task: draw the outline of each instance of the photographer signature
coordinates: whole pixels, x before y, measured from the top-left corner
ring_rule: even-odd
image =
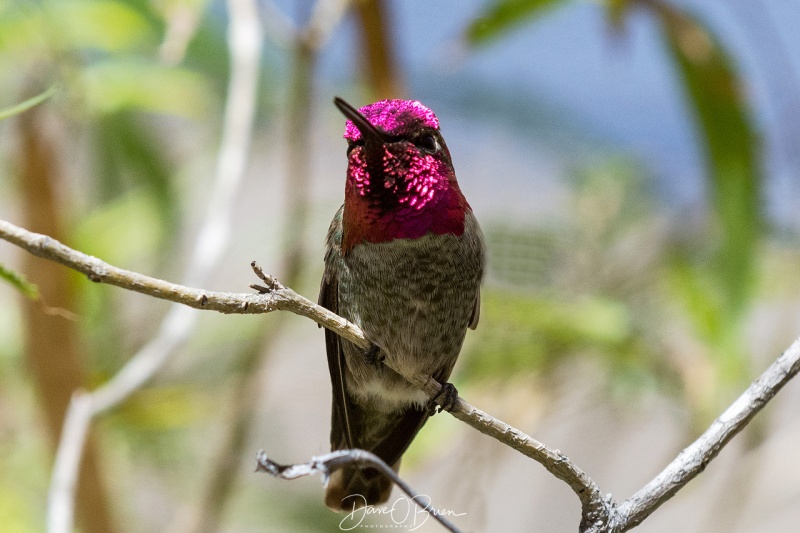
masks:
[[[430,499],[424,495],[417,495],[410,499],[405,496],[400,496],[392,504],[381,507],[376,507],[366,504],[366,498],[360,495],[354,495],[362,498],[362,506],[357,508],[356,504],[353,505],[353,511],[346,515],[339,524],[340,530],[349,531],[359,527],[368,515],[387,515],[397,527],[403,527],[413,531],[421,527],[432,515],[447,516],[463,516],[467,513],[459,513],[446,509],[437,509],[430,507]]]

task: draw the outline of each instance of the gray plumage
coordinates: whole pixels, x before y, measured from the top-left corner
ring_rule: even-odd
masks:
[[[422,373],[444,383],[449,377],[462,346],[467,328],[476,326],[479,310],[479,290],[484,265],[484,242],[480,228],[470,209],[466,208],[464,232],[461,236],[429,233],[417,239],[398,239],[380,243],[363,242],[354,246],[345,257],[342,253],[342,207],[333,219],[328,234],[320,304],[358,325],[386,359],[410,375]],[[326,340],[333,390],[331,444],[333,449],[358,448],[373,451],[397,470],[402,454],[428,417],[428,397],[383,364],[373,365],[366,361],[364,351],[326,330]],[[326,493],[326,505],[338,511],[386,501],[391,489],[390,481],[373,470],[350,467],[337,471],[331,478]]]

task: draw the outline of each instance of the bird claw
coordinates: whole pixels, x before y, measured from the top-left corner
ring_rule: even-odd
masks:
[[[380,347],[373,343],[364,353],[364,361],[369,365],[373,367],[378,368],[385,359],[385,355],[380,351]]]
[[[455,386],[451,383],[448,382],[443,384],[439,392],[430,400],[429,415],[433,415],[445,411],[451,412],[458,402],[458,392]],[[444,399],[440,405],[437,405],[437,400],[443,395]]]

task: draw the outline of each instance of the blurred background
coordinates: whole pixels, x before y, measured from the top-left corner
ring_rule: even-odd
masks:
[[[417,98],[437,112],[460,182],[487,235],[489,258],[480,327],[469,335],[452,381],[467,400],[566,454],[620,501],[654,477],[800,334],[800,4],[781,0],[366,0],[357,2],[296,0],[0,0],[0,110],[53,88],[47,102],[0,121],[0,217],[121,267],[180,283],[198,263],[211,271],[200,285],[210,290],[247,292],[253,259],[302,294],[316,300],[326,227],[342,200],[345,165],[344,119],[330,102],[338,94],[358,107],[383,97]],[[253,473],[255,452],[262,447],[278,462],[301,462],[329,450],[330,387],[321,329],[294,315],[232,316],[198,312],[198,321],[153,380],[118,407],[95,419],[85,452],[76,506],[79,532],[338,531],[342,517],[324,508],[319,478],[284,482]],[[0,242],[0,524],[7,533],[42,531],[54,452],[72,390],[103,385],[159,331],[170,304],[101,284]],[[577,498],[539,465],[444,414],[431,419],[405,456],[401,474],[438,507],[465,514],[452,520],[466,531],[576,531],[580,515]],[[799,385],[792,382],[706,471],[638,528],[650,532],[790,532],[800,520]],[[238,164],[224,155],[226,106],[247,105],[247,95],[230,91],[229,21],[232,8],[257,21],[265,34],[257,46],[252,142],[247,143],[248,121],[231,124],[246,136],[226,138],[245,157],[243,179],[223,200],[214,181]],[[222,259],[211,261],[196,244],[209,213],[231,222]],[[373,516],[372,528],[392,524],[386,516]],[[428,522],[419,531],[441,530]]]

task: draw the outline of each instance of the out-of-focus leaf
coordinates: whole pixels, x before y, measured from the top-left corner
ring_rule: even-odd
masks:
[[[223,23],[215,17],[206,16],[202,18],[194,36],[188,44],[185,58],[182,65],[204,73],[214,85],[216,97],[223,97],[227,90],[226,80],[227,80],[230,67],[230,59],[227,49],[225,38],[226,29]],[[267,75],[261,84],[261,89],[280,82]],[[272,56],[266,48],[265,53],[265,61],[269,61]],[[277,70],[277,67],[271,67],[270,70]]]
[[[46,3],[47,23],[56,27],[58,36],[66,40],[66,45],[70,48],[93,48],[114,52],[131,49],[153,40],[154,34],[146,19],[138,12],[124,3],[108,0],[59,0]]]
[[[567,3],[568,0],[494,0],[469,26],[466,31],[466,38],[468,43],[474,45],[482,44],[497,38],[512,29],[546,14],[552,9]]]
[[[683,310],[702,340],[711,348],[708,355],[716,370],[722,390],[729,385],[749,381],[749,359],[746,344],[743,340],[738,310],[729,308],[727,295],[720,285],[720,277],[714,265],[699,265],[688,258],[679,254],[670,265],[669,276],[670,287],[684,304]],[[712,416],[719,407],[712,401],[707,405],[701,407],[705,416]],[[708,400],[715,399],[715,394],[710,394]]]
[[[217,395],[203,388],[198,388],[188,386],[158,387],[151,387],[138,391],[119,411],[116,417],[125,421],[125,425],[129,428],[134,428],[142,430],[159,431],[186,427],[209,418],[209,413],[213,412],[213,405],[217,400]]]
[[[85,100],[91,110],[100,113],[109,113],[127,109],[133,109],[178,115],[191,118],[202,118],[211,108],[211,88],[203,76],[195,72],[181,68],[171,68],[152,63],[124,60],[116,61],[112,60],[88,66],[83,72],[83,78],[85,90]]]
[[[693,264],[689,258],[680,255],[674,258],[667,273],[669,278],[669,285],[672,290],[676,291],[678,299],[684,303],[683,309],[698,333],[706,342],[713,343],[722,336],[728,316],[724,299],[714,280],[714,274]]]
[[[156,34],[144,16],[124,3],[110,0],[55,0],[47,2],[17,2],[0,13],[0,49],[6,52],[22,52],[34,47],[46,46],[69,50],[82,49],[97,49],[109,52],[118,52],[133,49],[149,42],[155,43]]]
[[[54,95],[57,89],[57,85],[53,85],[47,90],[16,105],[14,105],[5,109],[0,109],[0,120],[3,120],[26,111],[45,101]]]
[[[23,295],[32,300],[36,300],[40,297],[38,287],[34,284],[29,282],[20,274],[5,267],[4,265],[0,264],[0,279],[4,280],[21,292]]]
[[[184,60],[188,45],[193,39],[196,33],[204,12],[210,0],[165,0],[154,3],[152,7],[156,10],[166,25],[163,41],[159,49],[159,55],[161,62],[167,65],[174,66],[181,64]]]
[[[707,159],[710,191],[721,238],[714,268],[726,299],[725,303],[733,318],[744,310],[752,289],[757,240],[761,229],[761,175],[757,160],[759,139],[748,114],[744,88],[731,60],[712,33],[686,14],[661,2],[647,2],[662,25],[670,51],[680,74],[688,99],[694,111]]]
[[[129,193],[89,213],[81,219],[74,232],[73,238],[78,248],[91,255],[95,255],[113,264],[119,264],[134,267],[138,260],[151,257],[153,252],[163,235],[163,230],[160,224],[155,202],[145,188]]]
[[[632,318],[628,308],[622,303],[599,297],[588,297],[573,301],[562,301],[530,294],[488,288],[483,290],[480,336],[480,348],[473,357],[467,357],[462,365],[461,373],[467,377],[495,378],[510,375],[518,371],[542,372],[546,370],[561,356],[589,347],[593,349],[620,353],[633,334]]]
[[[145,185],[160,217],[160,224],[167,235],[175,235],[178,213],[178,208],[172,180],[173,174],[163,146],[159,145],[152,129],[146,127],[131,113],[122,112],[104,116],[97,121],[96,141],[98,146],[98,158],[100,166],[97,173],[101,197],[105,200],[112,200],[124,192]]]
[[[45,524],[36,524],[35,518],[36,514],[32,512],[31,506],[31,502],[23,496],[13,482],[0,484],[0,523],[2,523],[4,532],[9,533],[25,533],[36,530],[36,526],[42,526]]]
[[[36,51],[40,51],[47,45],[47,35],[44,29],[44,19],[41,10],[33,3],[17,2],[12,4],[8,3],[0,8],[0,50],[5,54],[14,55],[25,54],[27,58]]]

